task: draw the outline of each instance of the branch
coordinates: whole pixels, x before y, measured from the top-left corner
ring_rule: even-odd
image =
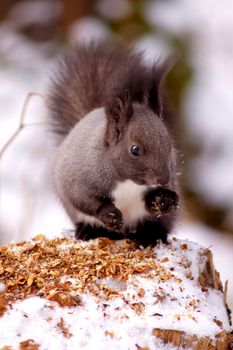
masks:
[[[25,124],[25,120],[26,112],[28,105],[30,101],[33,96],[38,96],[42,98],[45,101],[46,98],[42,95],[36,92],[29,92],[25,100],[21,111],[19,124],[17,129],[16,130],[11,136],[3,147],[0,151],[0,160],[2,159],[3,155],[7,149],[18,135],[22,129],[26,126],[43,125],[46,123],[35,123]]]

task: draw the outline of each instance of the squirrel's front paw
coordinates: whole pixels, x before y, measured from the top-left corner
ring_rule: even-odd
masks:
[[[178,196],[175,192],[170,190],[165,187],[158,187],[148,192],[145,198],[146,206],[150,212],[154,214],[158,217],[175,211],[179,206],[179,200]]]
[[[113,204],[109,204],[109,205],[102,207],[102,208],[98,215],[98,219],[104,223],[108,228],[113,230],[118,231],[122,228],[123,224],[123,219],[122,214]]]

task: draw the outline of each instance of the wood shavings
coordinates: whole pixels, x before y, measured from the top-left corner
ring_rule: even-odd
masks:
[[[172,239],[165,245],[161,243],[154,247],[143,248],[128,240],[112,241],[106,238],[101,238],[87,242],[77,241],[69,237],[46,239],[42,234],[27,242],[13,243],[0,248],[0,284],[5,287],[0,289],[0,327],[7,329],[4,333],[4,340],[0,341],[0,349],[9,350],[14,343],[12,339],[17,339],[20,350],[32,350],[45,349],[47,336],[53,343],[53,334],[60,339],[65,349],[94,348],[93,339],[91,344],[86,336],[91,329],[101,345],[96,345],[96,349],[105,347],[113,349],[170,349],[171,345],[190,350],[225,350],[224,346],[232,341],[229,331],[230,327],[225,305],[226,297],[223,293],[218,273],[214,269],[211,252],[194,243]],[[22,320],[22,326],[27,319],[26,336],[22,327],[21,336],[11,320],[11,314]],[[15,338],[8,337],[7,333],[9,327],[13,327]],[[39,319],[42,326],[39,330],[36,323]],[[43,327],[47,329],[46,338],[44,334]],[[33,327],[35,321],[36,333]],[[27,331],[32,326],[32,332]],[[135,334],[131,338],[128,334]],[[128,342],[127,348],[124,341]],[[9,320],[9,325],[5,320]]]
[[[56,301],[62,306],[69,306],[80,305],[81,301],[80,293],[87,291],[92,292],[96,295],[101,289],[101,294],[112,298],[119,294],[109,288],[105,288],[100,284],[96,284],[94,289],[93,284],[98,279],[109,277],[122,281],[126,281],[129,275],[136,274],[145,274],[157,270],[159,274],[164,270],[154,258],[155,254],[153,248],[148,248],[143,250],[137,249],[134,243],[125,241],[125,245],[116,245],[106,238],[99,239],[98,245],[94,244],[86,247],[80,245],[70,238],[59,238],[52,240],[46,240],[44,236],[40,235],[35,237],[32,242],[20,242],[1,249],[0,255],[1,259],[1,272],[0,281],[6,284],[6,289],[3,297],[10,301],[22,299],[30,295],[42,295],[50,300]],[[61,277],[65,275],[68,278],[79,280],[80,284],[73,285],[68,282],[61,282]],[[170,274],[165,274],[160,277],[166,279],[170,278]],[[70,296],[71,291],[76,292],[75,296]]]
[[[72,335],[69,331],[68,327],[66,325],[64,320],[63,319],[62,317],[57,325],[58,327],[61,331],[65,338],[70,338]]]
[[[2,316],[6,309],[8,304],[8,301],[2,296],[0,296],[0,316]]]
[[[35,343],[32,339],[29,339],[25,341],[20,343],[19,349],[22,350],[39,350],[39,345]]]

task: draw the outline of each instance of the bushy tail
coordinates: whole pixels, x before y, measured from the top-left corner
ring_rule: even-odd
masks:
[[[133,51],[115,42],[111,43],[107,41],[98,43],[82,44],[72,48],[58,64],[55,74],[52,76],[48,94],[48,107],[54,131],[63,137],[67,135],[77,122],[89,112],[95,108],[100,107],[106,107],[111,99],[127,90],[132,101],[136,101],[143,104],[145,97],[150,98],[150,89],[156,90],[166,70],[166,64],[160,65],[155,64],[149,68],[143,63],[142,53]],[[159,104],[157,100],[151,102],[155,104]],[[152,96],[158,96],[153,93]]]

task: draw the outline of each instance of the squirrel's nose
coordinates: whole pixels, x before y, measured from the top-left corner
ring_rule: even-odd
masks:
[[[170,173],[168,168],[162,168],[160,169],[152,172],[147,180],[148,185],[154,185],[152,186],[158,185],[165,186],[169,184],[170,178]]]

